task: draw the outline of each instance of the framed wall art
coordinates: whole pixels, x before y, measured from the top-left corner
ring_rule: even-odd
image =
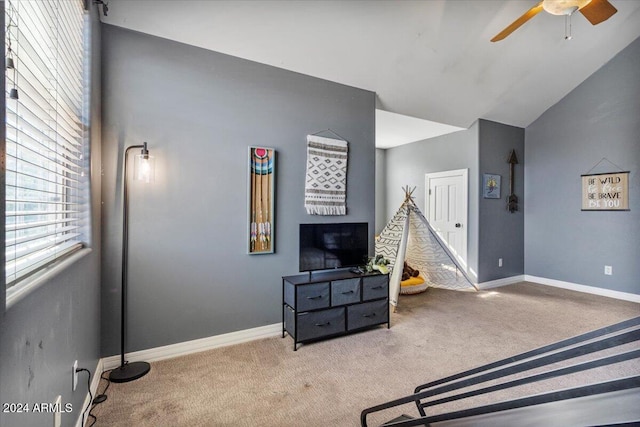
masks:
[[[483,197],[490,199],[500,199],[501,176],[496,174],[485,173],[483,176]]]
[[[582,183],[582,211],[629,211],[629,171],[622,172],[581,175]]]
[[[249,147],[248,178],[248,254],[263,254],[274,253],[275,235],[274,213],[275,177],[275,149],[263,147]]]

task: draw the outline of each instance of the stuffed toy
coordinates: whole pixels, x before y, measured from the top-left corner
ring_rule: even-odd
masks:
[[[403,269],[403,273],[401,279],[402,281],[407,280],[412,277],[418,277],[419,273],[420,273],[419,270],[411,268],[406,262],[404,262]]]

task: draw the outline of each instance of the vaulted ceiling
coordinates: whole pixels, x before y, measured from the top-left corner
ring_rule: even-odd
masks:
[[[503,41],[491,44],[490,39],[537,2],[525,0],[494,1],[478,0],[267,1],[190,1],[110,0],[108,15],[103,22],[376,92],[379,109],[448,125],[467,128],[479,117],[521,127],[527,126],[640,35],[640,0],[609,0],[619,11],[605,22],[593,27],[579,12],[572,16],[572,40],[565,41],[565,18],[541,12]]]

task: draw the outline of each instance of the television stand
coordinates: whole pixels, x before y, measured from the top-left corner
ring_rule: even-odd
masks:
[[[294,339],[294,351],[297,351],[298,344],[347,334],[385,324],[390,328],[389,297],[389,274],[358,274],[345,270],[286,276],[282,277],[283,310],[282,315],[283,324],[282,337],[287,333]]]

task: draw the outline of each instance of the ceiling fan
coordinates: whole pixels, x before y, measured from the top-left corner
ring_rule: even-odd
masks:
[[[539,13],[543,10],[554,15],[561,15],[570,16],[576,11],[580,11],[585,18],[594,26],[608,19],[618,11],[608,0],[542,0],[522,15],[493,38],[492,37],[491,42],[496,42],[504,39],[530,19]]]

